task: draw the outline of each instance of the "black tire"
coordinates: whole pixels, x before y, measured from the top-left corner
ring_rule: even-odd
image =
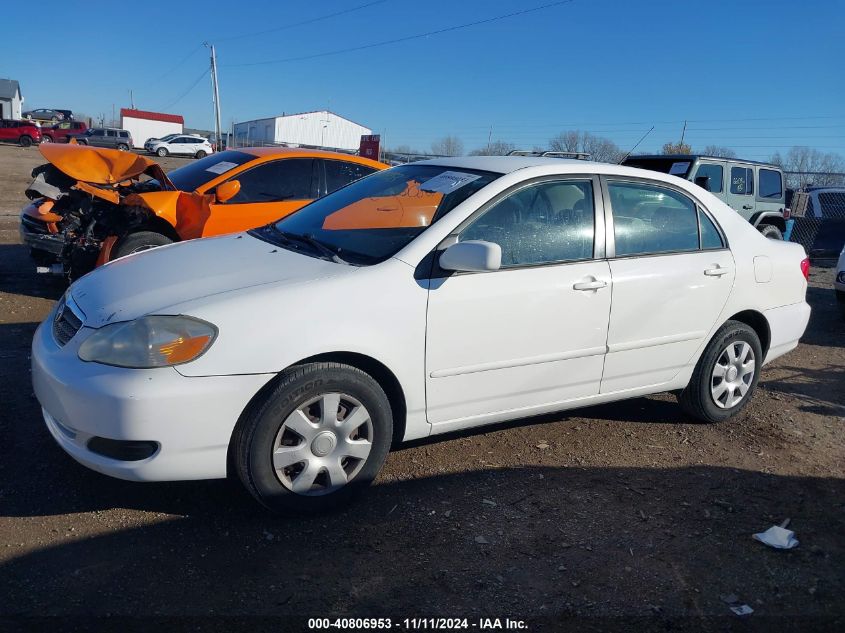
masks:
[[[759,338],[752,328],[741,322],[732,320],[725,323],[714,335],[698,362],[688,385],[678,396],[681,407],[688,415],[702,422],[717,422],[730,418],[741,410],[751,400],[757,384],[763,359],[763,354]],[[745,343],[751,346],[755,361],[754,372],[747,391],[739,402],[730,408],[723,408],[716,403],[710,390],[714,380],[713,371],[724,350],[730,345]]]
[[[52,143],[53,141],[52,137],[48,135],[42,135],[42,143]]]
[[[160,233],[152,231],[139,231],[128,235],[121,239],[116,245],[111,254],[111,260],[117,259],[134,253],[173,243],[172,239]]]
[[[117,145],[117,149],[121,151],[128,151],[129,148],[127,144],[121,143]]]
[[[776,226],[770,224],[766,224],[758,227],[759,231],[764,237],[775,240],[783,240],[783,234],[780,229]]]
[[[196,159],[201,159],[205,157],[207,155],[205,151],[201,150],[197,152],[195,156]]]
[[[162,147],[162,148],[157,149],[155,153],[160,157],[165,157],[169,154],[167,149]]]
[[[260,503],[273,512],[291,514],[308,514],[325,511],[346,504],[371,483],[382,467],[392,441],[393,423],[391,407],[383,389],[370,375],[354,367],[337,363],[310,363],[290,368],[283,372],[269,391],[245,413],[233,434],[231,452],[238,477],[247,489]],[[332,492],[320,494],[320,484],[328,483],[328,471],[321,469],[308,494],[294,493],[281,479],[274,468],[272,455],[282,430],[283,424],[295,410],[326,393],[345,394],[355,399],[365,408],[371,422],[370,452],[362,462],[347,460],[345,468],[357,469],[349,482]],[[289,468],[305,468],[306,460]],[[308,445],[304,439],[299,439],[300,444]]]
[[[26,135],[22,135],[19,140],[19,142],[20,146],[25,148],[29,147],[33,144],[33,140],[30,136]]]

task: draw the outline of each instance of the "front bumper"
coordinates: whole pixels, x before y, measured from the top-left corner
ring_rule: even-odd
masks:
[[[51,233],[46,222],[41,221],[22,211],[20,218],[19,229],[20,237],[22,242],[34,250],[44,254],[47,254],[57,259],[61,254],[64,247],[64,236],[60,233]]]
[[[34,391],[42,407],[47,428],[58,444],[74,459],[88,468],[118,478],[137,481],[166,481],[222,478],[226,476],[228,447],[236,422],[250,400],[273,375],[185,377],[172,368],[141,370],[120,368],[82,361],[77,356],[79,345],[94,331],[84,327],[62,348],[52,336],[52,314],[36,331],[32,347],[32,376]],[[156,442],[157,448],[151,456],[133,461],[110,458],[91,450],[88,445],[92,438],[132,442]]]

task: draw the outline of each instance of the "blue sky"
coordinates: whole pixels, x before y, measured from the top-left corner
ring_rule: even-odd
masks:
[[[385,0],[338,17],[248,37],[232,37],[290,25],[365,4],[368,0],[293,0],[274,2],[88,2],[84,10],[42,0],[37,12],[56,28],[5,30],[0,45],[0,76],[20,80],[28,107],[66,107],[95,116],[129,104],[129,90],[133,89],[136,107],[184,114],[188,126],[212,128],[209,78],[199,78],[209,63],[203,39],[217,43],[224,126],[248,118],[327,108],[374,129],[390,147],[405,143],[425,152],[435,138],[452,133],[463,140],[467,150],[486,144],[492,125],[492,137],[530,148],[567,129],[590,130],[628,148],[654,123],[655,129],[638,150],[656,150],[667,140],[678,140],[684,119],[689,120],[686,139],[699,149],[710,143],[729,146],[746,158],[767,158],[776,150],[800,144],[845,155],[845,39],[841,35],[845,6],[842,0],[793,2],[777,0],[639,1],[581,0],[500,21],[381,47],[299,61],[247,66],[242,64],[304,56],[408,36],[547,4],[553,0]],[[32,24],[33,9],[13,2],[3,10],[6,24]],[[65,22],[61,15],[85,13],[88,18]]]

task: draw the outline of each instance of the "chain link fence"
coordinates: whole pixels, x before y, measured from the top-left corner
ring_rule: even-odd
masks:
[[[837,258],[845,243],[845,174],[824,173],[825,176],[842,176],[842,186],[810,187],[793,192],[787,199],[787,205],[791,210],[794,223],[790,237],[790,241],[801,244],[813,260]],[[789,175],[807,176],[807,173],[785,172]]]

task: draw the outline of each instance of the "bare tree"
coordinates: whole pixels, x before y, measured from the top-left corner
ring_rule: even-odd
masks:
[[[663,154],[692,154],[692,149],[690,145],[682,142],[672,143],[674,142],[668,142],[663,145],[662,150]]]
[[[802,188],[808,186],[845,186],[845,161],[841,155],[832,152],[826,153],[804,146],[795,146],[790,149],[784,158],[778,153],[772,156],[771,162],[780,166],[787,172],[797,172],[787,175],[787,185],[794,188]]]
[[[402,144],[386,151],[394,153],[406,155],[417,155],[422,153],[419,150],[413,149],[410,145]]]
[[[474,156],[492,156],[507,155],[508,153],[516,148],[514,144],[504,141],[498,140],[490,143],[480,148],[471,151],[469,155]]]
[[[464,154],[464,146],[462,141],[457,137],[449,135],[432,143],[431,148],[433,154],[445,156],[460,156]]]
[[[725,146],[707,145],[701,152],[702,154],[722,158],[736,158],[737,154],[731,149]]]
[[[624,152],[612,140],[589,133],[576,130],[561,132],[549,141],[549,147],[551,151],[574,152],[584,152],[590,154],[590,159],[598,162],[617,163],[624,157]]]

